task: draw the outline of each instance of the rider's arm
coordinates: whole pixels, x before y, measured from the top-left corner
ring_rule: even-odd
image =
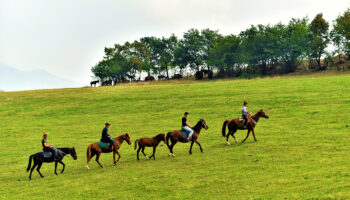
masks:
[[[193,127],[186,121],[186,125],[190,127],[191,128]]]

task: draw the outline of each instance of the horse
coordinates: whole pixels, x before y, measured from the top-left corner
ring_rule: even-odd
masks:
[[[42,179],[44,176],[41,174],[40,169],[43,163],[43,162],[48,163],[55,162],[55,173],[57,176],[57,163],[59,163],[64,166],[63,167],[61,174],[63,173],[65,168],[65,164],[62,161],[63,157],[68,154],[69,154],[74,158],[72,159],[77,160],[77,157],[74,146],[73,148],[57,148],[58,159],[59,160],[55,161],[54,160],[53,156],[49,157],[50,158],[45,158],[43,152],[39,152],[35,154],[32,154],[29,158],[29,163],[27,168],[27,172],[31,169],[29,179],[31,180],[32,173],[35,168],[37,167],[37,170]],[[32,169],[31,167],[32,159],[34,162]]]
[[[130,139],[130,135],[127,133],[126,133],[114,138],[115,144],[112,150],[109,150],[108,146],[105,148],[100,149],[98,142],[93,143],[89,145],[88,144],[87,153],[87,161],[86,168],[89,169],[90,169],[88,165],[89,161],[91,160],[94,155],[96,155],[96,161],[102,169],[104,167],[99,161],[99,160],[101,153],[109,153],[113,151],[113,161],[115,166],[119,160],[120,160],[121,156],[119,152],[119,149],[124,140],[130,145],[131,143]],[[118,158],[119,159],[115,160],[115,156],[116,152],[118,154]]]
[[[146,78],[145,76],[145,81],[152,81],[156,79],[152,76],[147,76]]]
[[[136,76],[134,75],[127,75],[127,77],[131,80],[129,81],[134,81],[134,80]]]
[[[179,130],[174,130],[176,131],[168,132],[167,135],[167,141],[166,143],[170,151],[169,156],[171,156],[175,157],[175,153],[174,155],[173,150],[174,145],[178,142],[186,143],[189,142],[186,138],[183,137],[181,131]],[[192,128],[194,132],[191,138],[190,137],[191,144],[189,152],[189,154],[192,154],[192,147],[194,142],[199,145],[200,150],[203,154],[203,151],[201,145],[197,140],[199,136],[201,130],[203,127],[206,131],[209,128],[204,119],[200,119],[194,127],[192,127]],[[171,142],[171,145],[169,145],[169,138]]]
[[[195,74],[196,80],[198,80],[203,79],[203,75],[204,76],[202,71],[197,71]]]
[[[139,160],[139,153],[141,149],[144,156],[148,159],[153,157],[154,161],[155,159],[155,152],[158,145],[162,140],[165,144],[167,143],[165,134],[163,133],[161,133],[156,136],[152,138],[146,138],[146,137],[135,140],[134,144],[135,142],[134,150],[136,150],[138,144],[139,147],[137,151],[137,160]],[[153,147],[153,153],[149,158],[144,152],[144,150],[146,146],[149,147]]]
[[[91,87],[94,85],[95,88],[97,83],[98,84],[99,83],[98,79],[97,81],[91,81],[90,83]]]
[[[108,86],[112,85],[112,80],[110,79],[102,82],[102,86]]]
[[[225,120],[223,124],[222,131],[222,136],[224,137],[226,136],[226,140],[228,145],[230,145],[228,139],[230,135],[234,138],[236,143],[237,143],[237,140],[235,136],[234,135],[237,130],[244,130],[244,119],[242,122],[239,118],[235,118],[230,120]],[[262,117],[268,119],[269,117],[270,116],[266,114],[262,108],[261,110],[257,112],[254,116],[249,117],[248,122],[247,128],[248,130],[246,138],[241,142],[243,143],[249,136],[251,130],[255,141],[257,141],[254,130],[255,127],[261,116]],[[228,134],[226,135],[226,125],[228,126],[228,130],[229,130]]]
[[[174,74],[173,79],[182,79],[182,75],[180,74]]]
[[[158,80],[162,80],[166,78],[167,77],[163,75],[159,75],[158,78]]]

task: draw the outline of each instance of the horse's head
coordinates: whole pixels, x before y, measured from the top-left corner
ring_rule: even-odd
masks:
[[[69,152],[71,156],[72,156],[74,160],[77,160],[77,157],[76,152],[74,147],[69,151],[71,152]]]
[[[204,120],[205,119],[200,119],[201,125],[201,127],[207,130],[209,127],[208,126]]]
[[[269,117],[270,116],[266,114],[262,108],[259,112],[259,115],[264,118],[268,119]]]
[[[131,145],[131,141],[129,133],[125,133],[123,137],[124,140],[127,141],[128,144]]]

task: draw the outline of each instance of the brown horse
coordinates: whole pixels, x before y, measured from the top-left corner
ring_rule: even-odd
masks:
[[[164,133],[162,133],[152,138],[142,138],[135,140],[135,143],[134,150],[136,150],[138,144],[139,147],[137,151],[137,160],[139,160],[139,153],[141,149],[144,156],[148,159],[153,157],[154,160],[155,158],[155,152],[158,145],[162,140],[166,145],[166,138]],[[149,158],[144,152],[144,150],[146,146],[149,147],[153,147],[153,153]]]
[[[166,143],[170,151],[169,156],[171,156],[175,157],[175,153],[174,155],[173,150],[174,145],[178,142],[186,143],[189,142],[186,138],[183,137],[181,131],[179,130],[174,130],[176,131],[168,132],[167,135],[167,143]],[[207,130],[209,128],[204,120],[205,119],[200,119],[194,127],[192,127],[192,128],[194,132],[191,138],[190,137],[191,144],[190,148],[189,153],[192,154],[192,147],[194,142],[198,144],[202,153],[204,153],[200,144],[197,140],[199,136],[201,129],[203,128]],[[169,145],[169,138],[171,141],[171,145]]]
[[[96,162],[98,163],[101,168],[103,168],[103,165],[99,162],[99,158],[102,152],[103,153],[109,153],[113,151],[113,161],[115,165],[116,165],[118,161],[119,161],[121,156],[119,152],[119,149],[124,140],[130,145],[131,143],[130,139],[130,135],[127,133],[126,133],[114,138],[115,144],[113,147],[112,151],[110,150],[109,150],[108,146],[105,148],[100,149],[98,142],[93,143],[88,146],[87,151],[87,161],[86,168],[89,169],[88,163],[92,158],[95,154],[96,156]],[[118,158],[119,159],[115,160],[115,156],[116,152],[118,154]]]
[[[222,136],[225,137],[226,135],[227,144],[231,145],[230,144],[228,140],[228,139],[230,135],[234,138],[236,143],[237,143],[237,140],[235,136],[234,135],[237,130],[244,130],[244,119],[243,121],[238,118],[236,118],[229,120],[225,120],[223,124],[222,131]],[[268,119],[269,117],[270,116],[266,114],[262,108],[261,110],[257,112],[254,116],[249,117],[248,122],[247,128],[248,130],[246,138],[241,142],[243,143],[249,136],[251,130],[253,135],[255,141],[257,141],[256,137],[255,136],[254,129],[256,125],[260,118],[261,117]],[[226,124],[228,127],[229,131],[227,135],[226,134]]]

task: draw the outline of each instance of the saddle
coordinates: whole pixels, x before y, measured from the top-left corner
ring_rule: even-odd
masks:
[[[51,152],[47,151],[43,151],[43,157],[46,158],[51,158],[53,156]]]
[[[99,141],[98,143],[100,148],[103,149],[104,148],[108,148],[109,147],[109,143],[107,142]],[[113,139],[112,138],[113,142],[113,147],[115,144],[115,140]]]
[[[183,138],[186,139],[188,138],[189,134],[189,132],[182,128],[180,132],[181,132]],[[190,140],[192,137],[191,135],[191,137]]]

